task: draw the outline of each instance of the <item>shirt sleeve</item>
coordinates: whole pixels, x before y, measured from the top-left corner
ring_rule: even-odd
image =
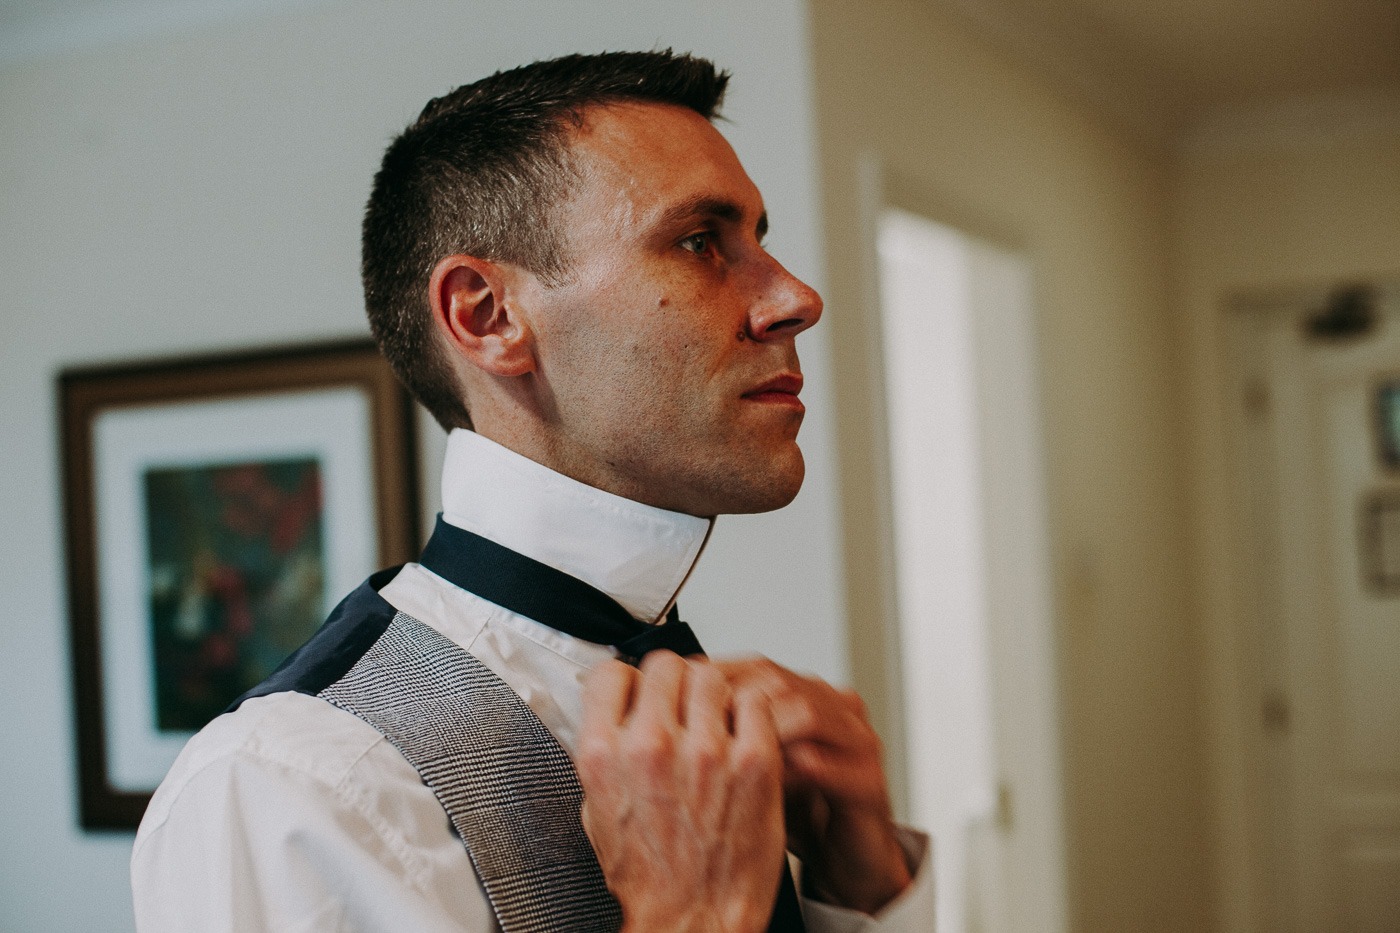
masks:
[[[909,886],[889,904],[874,916],[804,898],[802,904],[804,920],[809,933],[933,933],[935,926],[932,855],[930,841],[926,834],[903,828],[899,831],[899,842],[905,853],[913,878]]]
[[[140,933],[187,933],[191,931],[276,931],[356,933],[375,931],[494,931],[498,927],[470,866],[453,865],[450,874],[433,863],[433,851],[416,851],[371,794],[349,782],[333,783],[285,764],[237,752],[210,762],[171,790],[153,826],[143,828],[133,852],[132,873],[136,925]],[[439,826],[442,837],[467,861],[459,841]],[[455,884],[442,883],[451,874]]]

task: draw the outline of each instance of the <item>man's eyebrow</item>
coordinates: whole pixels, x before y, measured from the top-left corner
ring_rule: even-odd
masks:
[[[744,210],[739,204],[726,198],[704,195],[699,195],[680,202],[667,209],[660,218],[659,225],[663,227],[678,225],[690,220],[702,218],[714,218],[731,223],[740,223],[744,216]],[[768,228],[768,218],[765,210],[760,216],[755,226],[756,234],[760,240],[766,235]]]

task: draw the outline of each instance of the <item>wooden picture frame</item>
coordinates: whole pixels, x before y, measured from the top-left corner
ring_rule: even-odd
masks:
[[[67,370],[59,376],[69,595],[81,825],[88,829],[131,829],[139,823],[153,790],[190,734],[305,639],[337,601],[375,569],[412,559],[420,545],[413,403],[370,340],[356,340],[279,349]]]
[[[1363,496],[1360,508],[1360,529],[1361,565],[1365,588],[1374,596],[1385,598],[1400,597],[1400,487],[1381,487],[1370,491]]]

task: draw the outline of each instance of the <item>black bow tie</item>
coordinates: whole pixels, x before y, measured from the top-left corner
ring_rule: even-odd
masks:
[[[459,587],[511,611],[581,639],[614,647],[623,655],[636,661],[650,651],[667,649],[684,656],[704,653],[690,626],[679,620],[678,611],[673,604],[664,624],[651,624],[635,619],[617,601],[596,588],[561,571],[449,523],[440,516],[418,563]],[[792,876],[785,868],[769,929],[771,933],[801,933],[805,929]]]

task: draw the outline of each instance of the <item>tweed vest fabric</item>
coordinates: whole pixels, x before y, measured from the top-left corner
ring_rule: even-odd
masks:
[[[424,623],[389,606],[375,590],[384,582],[376,577],[350,595],[315,636],[262,685],[237,700],[232,709],[251,697],[289,690],[314,695],[367,721],[400,751],[434,793],[463,842],[504,933],[583,931],[587,933],[615,933],[621,926],[621,909],[606,888],[601,869],[581,824],[582,791],[568,754],[518,695],[475,657]]]
[[[616,931],[621,925],[621,911],[609,892],[579,817],[583,794],[569,756],[519,696],[476,658],[418,620],[399,612],[380,638],[340,680],[322,690],[318,696],[372,724],[406,757],[437,797],[463,841],[503,931]]]

